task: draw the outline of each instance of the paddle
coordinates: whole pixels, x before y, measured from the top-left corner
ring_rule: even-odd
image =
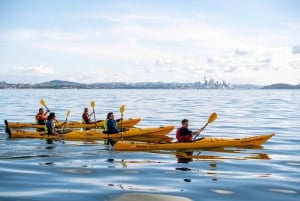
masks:
[[[121,138],[123,141],[123,121],[122,123],[123,119],[123,114],[125,110],[125,105],[121,105],[120,107],[121,119]]]
[[[95,106],[95,102],[93,99],[90,103],[91,108],[92,107],[93,111],[94,121],[97,128],[97,124],[95,116],[95,108],[94,110]]]
[[[62,137],[64,133],[64,130],[66,126],[68,119],[69,116],[71,111],[69,110],[71,109],[68,109],[66,114],[66,118],[64,124],[64,126],[62,132]],[[63,143],[64,143],[64,139],[62,138]]]
[[[65,122],[64,123],[63,132],[64,134],[64,130],[66,126],[68,119],[69,116],[71,111],[69,110],[71,109],[67,110]]]
[[[214,122],[217,117],[217,112],[216,114],[215,112],[211,114],[208,119],[206,124],[200,129],[203,130],[204,130],[208,124],[213,122],[213,120]],[[199,134],[198,134],[194,137],[193,141],[195,141]]]
[[[40,104],[44,107],[50,112],[49,108],[46,106],[46,103],[44,99],[40,99]]]

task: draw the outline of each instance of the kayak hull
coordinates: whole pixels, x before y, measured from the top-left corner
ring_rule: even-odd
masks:
[[[101,120],[96,123],[88,124],[82,124],[84,123],[73,121],[75,122],[68,122],[65,127],[66,128],[103,128],[104,124],[104,120]],[[46,126],[42,125],[39,125],[35,123],[23,122],[8,122],[9,129],[10,128],[43,128]],[[133,127],[134,126],[138,124],[141,120],[141,118],[131,118],[127,119],[124,119],[122,122],[122,127],[127,128]],[[57,122],[56,125],[57,127],[61,127],[64,122]],[[120,129],[121,125],[120,120],[118,123],[118,126]]]
[[[84,140],[89,139],[109,139],[107,138],[114,139],[119,139],[123,138],[143,135],[148,136],[146,135],[153,136],[159,136],[166,135],[174,129],[174,126],[160,126],[162,127],[144,128],[129,128],[129,130],[123,132],[123,134],[120,133],[116,134],[107,134],[103,133],[103,130],[96,129],[88,130],[72,130],[63,134],[62,134],[62,138],[66,140],[69,139],[80,139]],[[61,137],[56,135],[50,135],[46,134],[43,132],[29,131],[21,130],[12,130],[7,127],[6,129],[6,133],[12,138],[28,138],[51,139],[60,139]]]
[[[237,139],[224,138],[204,137],[198,141],[192,142],[187,142],[183,143],[177,142],[163,144],[151,143],[136,142],[126,141],[119,141],[115,144],[114,149],[120,151],[137,151],[160,150],[175,150],[186,149],[184,150],[193,149],[207,148],[216,147],[233,147],[256,146],[260,146],[276,134],[272,133],[270,134],[257,136],[244,138],[235,138]]]

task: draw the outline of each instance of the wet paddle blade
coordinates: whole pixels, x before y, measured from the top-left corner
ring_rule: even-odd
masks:
[[[40,104],[45,107],[46,105],[46,103],[44,99],[40,99]]]
[[[120,109],[120,113],[123,114],[125,110],[125,105],[121,105]]]
[[[95,101],[93,99],[90,103],[90,105],[93,109],[95,106]]]
[[[214,120],[215,122],[215,120],[217,117],[217,113],[213,112],[215,113],[212,113],[208,119],[208,123],[212,123]]]
[[[69,110],[71,109],[69,109],[66,114],[66,120],[69,116],[71,111]]]

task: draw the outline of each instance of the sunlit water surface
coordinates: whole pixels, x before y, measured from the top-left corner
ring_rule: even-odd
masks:
[[[143,193],[173,195],[188,198],[192,200],[266,200],[295,201],[300,199],[300,90],[294,90],[0,90],[0,117],[1,122],[0,139],[0,200],[106,200],[128,193]],[[142,122],[137,126],[144,127],[151,127],[163,125],[171,125],[180,126],[180,121],[184,118],[190,119],[190,129],[197,129],[203,126],[212,112],[218,112],[218,119],[207,127],[202,136],[229,137],[236,138],[264,134],[275,131],[276,135],[260,148],[223,148],[195,150],[193,160],[178,160],[175,151],[133,152],[124,152],[108,151],[101,141],[86,142],[82,141],[66,141],[65,144],[57,141],[52,144],[47,144],[44,140],[36,139],[7,139],[4,129],[3,120],[16,121],[34,121],[34,116],[40,106],[39,101],[41,97],[45,99],[49,108],[57,113],[58,119],[64,119],[68,108],[72,110],[69,120],[74,121],[79,120],[84,107],[88,107],[91,100],[95,100],[96,104],[95,110],[97,119],[103,119],[108,111],[114,111],[119,118],[119,105],[126,104],[125,117],[142,117]],[[175,129],[169,135],[174,137]]]

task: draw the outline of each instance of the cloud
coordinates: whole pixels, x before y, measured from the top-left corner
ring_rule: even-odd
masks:
[[[39,76],[43,76],[54,75],[55,73],[53,69],[52,68],[41,65],[34,67],[29,67],[23,66],[13,67],[12,69],[13,73],[17,74],[30,75]]]
[[[238,48],[239,49],[236,49],[234,53],[236,54],[234,55],[240,56],[244,56],[249,54],[249,52],[247,50]]]
[[[214,77],[218,80],[229,79],[234,80],[242,78],[242,82],[249,81],[256,84],[262,72],[269,77],[261,80],[272,80],[273,73],[291,71],[289,79],[298,80],[300,44],[291,49],[287,47],[292,41],[288,31],[275,34],[271,31],[260,30],[258,34],[243,32],[238,28],[227,26],[221,23],[214,23],[209,16],[202,15],[201,19],[191,17],[158,15],[145,13],[128,15],[105,15],[101,16],[95,15],[86,16],[85,20],[99,20],[110,22],[108,26],[101,25],[75,32],[71,32],[61,29],[18,29],[4,32],[0,32],[0,40],[13,43],[15,46],[49,53],[49,55],[58,55],[64,58],[80,58],[81,65],[87,73],[78,73],[71,77],[56,73],[54,69],[59,67],[50,68],[45,66],[29,67],[20,66],[12,69],[16,73],[35,76],[59,76],[65,79],[84,82],[107,81],[122,81],[126,80],[133,81],[197,81],[204,76]],[[64,64],[67,72],[72,70],[69,63]],[[86,60],[94,64],[94,67],[87,67]],[[112,70],[105,70],[115,65],[124,67],[116,67]],[[101,67],[101,62],[105,63],[106,67]]]
[[[297,45],[292,48],[292,53],[295,54],[300,54],[300,45]]]

